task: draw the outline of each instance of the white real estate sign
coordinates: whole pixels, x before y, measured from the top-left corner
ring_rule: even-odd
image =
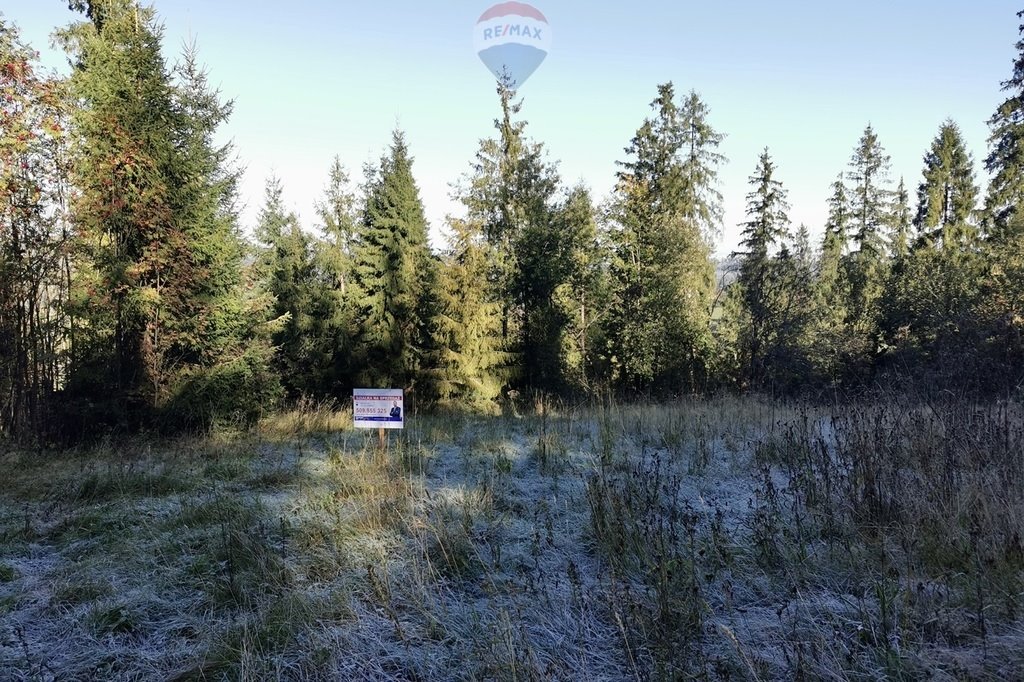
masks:
[[[404,395],[402,389],[353,389],[353,419],[355,428],[374,429],[404,429]]]

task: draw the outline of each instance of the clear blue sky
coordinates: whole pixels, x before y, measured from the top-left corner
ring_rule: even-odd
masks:
[[[727,214],[717,253],[726,255],[735,245],[749,176],[763,147],[770,147],[790,196],[794,226],[805,221],[816,236],[821,233],[829,184],[846,166],[865,124],[872,123],[893,161],[893,183],[903,174],[913,191],[919,181],[923,156],[944,118],[957,120],[973,153],[983,186],[988,119],[1003,97],[999,85],[1011,72],[1018,23],[1013,3],[1002,0],[863,0],[859,2],[638,0],[604,3],[575,0],[534,0],[553,26],[554,44],[548,59],[521,90],[531,135],[544,142],[568,184],[583,180],[600,200],[608,194],[624,147],[645,116],[658,83],[672,79],[681,94],[695,88],[711,108],[711,123],[727,136],[721,151],[730,159],[721,176]],[[213,80],[237,106],[222,134],[233,141],[246,171],[242,189],[247,227],[255,220],[266,175],[275,171],[284,181],[286,201],[313,228],[313,203],[324,186],[331,158],[337,153],[356,176],[364,161],[380,157],[397,122],[406,132],[416,163],[414,168],[436,239],[446,214],[459,209],[450,199],[450,184],[466,172],[481,137],[490,135],[497,105],[491,76],[473,52],[472,27],[491,2],[473,0],[356,2],[345,0],[294,0],[290,2],[157,0],[155,6],[165,25],[165,56],[172,62],[191,35]],[[49,47],[51,30],[76,19],[64,0],[7,0],[3,10],[50,65],[66,70],[66,60]]]

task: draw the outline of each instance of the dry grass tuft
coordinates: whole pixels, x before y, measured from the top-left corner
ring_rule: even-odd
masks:
[[[265,417],[256,427],[257,434],[272,440],[281,440],[310,435],[335,433],[352,429],[351,409],[347,409],[333,401],[303,401],[293,409]]]

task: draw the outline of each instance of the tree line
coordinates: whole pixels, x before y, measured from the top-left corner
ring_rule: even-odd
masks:
[[[663,84],[623,155],[612,194],[597,204],[586,187],[566,185],[541,143],[529,137],[520,99],[500,84],[494,134],[482,142],[454,191],[464,211],[448,219],[446,248],[432,251],[409,146],[399,129],[379,161],[365,166],[359,187],[337,157],[326,174],[315,226],[304,226],[282,201],[282,180],[270,177],[251,240],[240,225],[235,151],[214,137],[233,109],[209,84],[193,48],[171,65],[164,60],[156,12],[131,0],[73,0],[83,19],[55,33],[74,66],[67,79],[44,73],[14,25],[0,17],[0,436],[45,442],[72,440],[103,430],[204,428],[222,422],[249,422],[286,401],[348,398],[354,386],[404,387],[416,407],[489,412],[530,396],[663,398],[725,390],[767,390],[786,394],[910,381],[940,390],[1005,395],[1019,388],[1024,371],[1024,39],[1002,102],[991,118],[985,194],[974,175],[974,160],[955,121],[945,121],[924,154],[921,178],[894,180],[882,142],[869,124],[829,189],[823,239],[813,245],[809,225],[791,225],[784,175],[767,148],[752,165],[741,245],[725,263],[714,262],[711,249],[722,224],[720,133],[700,95]]]

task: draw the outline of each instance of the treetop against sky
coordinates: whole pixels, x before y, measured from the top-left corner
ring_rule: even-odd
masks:
[[[915,0],[906,2],[810,3],[804,1],[709,3],[654,1],[594,5],[577,0],[534,1],[556,35],[546,59],[520,90],[531,137],[543,142],[567,183],[585,182],[599,199],[610,191],[624,147],[647,113],[658,83],[673,81],[680,93],[695,88],[710,107],[711,124],[727,135],[720,150],[729,160],[721,176],[726,211],[716,253],[728,255],[738,244],[749,175],[764,147],[769,147],[790,195],[792,224],[807,223],[816,240],[826,222],[829,185],[846,168],[859,136],[869,121],[892,160],[893,189],[902,175],[910,188],[919,183],[923,157],[944,119],[958,122],[982,180],[989,117],[1002,98],[999,87],[1012,65],[1018,22],[1010,3]],[[436,246],[446,215],[461,212],[450,188],[468,169],[479,139],[490,135],[498,107],[493,77],[477,57],[473,29],[489,1],[350,3],[314,0],[279,3],[160,1],[154,4],[164,25],[165,54],[170,62],[193,40],[214,84],[235,103],[234,115],[218,134],[234,141],[245,172],[241,187],[246,228],[254,225],[266,177],[274,172],[283,179],[285,200],[311,229],[316,225],[314,203],[324,188],[335,153],[356,175],[364,161],[379,159],[397,122],[405,130]],[[50,66],[67,72],[66,56],[51,47],[51,31],[78,19],[63,0],[15,0],[3,10]]]

